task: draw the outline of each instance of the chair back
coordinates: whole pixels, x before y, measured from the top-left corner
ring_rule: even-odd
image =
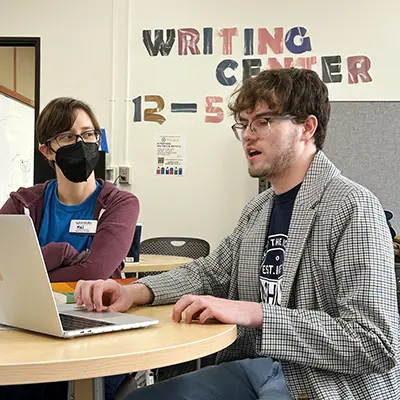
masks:
[[[187,257],[195,259],[202,257],[206,257],[210,251],[210,245],[206,240],[198,238],[184,237],[157,237],[144,240],[141,244],[141,254],[154,254]]]

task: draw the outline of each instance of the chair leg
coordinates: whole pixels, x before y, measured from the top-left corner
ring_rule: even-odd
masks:
[[[202,369],[201,368],[201,360],[200,358],[196,360],[196,370]]]

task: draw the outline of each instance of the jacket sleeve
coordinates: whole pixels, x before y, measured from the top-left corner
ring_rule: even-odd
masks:
[[[75,263],[79,260],[85,258],[86,256],[85,252],[80,253],[72,246],[68,243],[64,242],[62,243],[51,243],[41,248],[46,267],[49,272],[66,264],[70,264]],[[10,197],[3,206],[0,210],[0,214],[23,214],[23,207],[20,202],[16,200],[12,197]]]
[[[330,235],[331,261],[336,279],[335,294],[338,312],[333,311],[331,315],[323,311],[303,309],[292,309],[271,305],[263,305],[263,324],[260,336],[259,355],[272,357],[284,361],[345,374],[361,374],[384,373],[395,366],[399,332],[399,319],[397,311],[396,288],[394,269],[394,256],[391,238],[382,208],[377,199],[368,192],[353,190],[341,204],[332,223]]]
[[[222,298],[227,298],[229,293],[233,263],[233,259],[238,257],[237,253],[240,247],[241,236],[248,221],[247,205],[241,214],[238,224],[232,233],[222,241],[219,245],[209,256],[195,260],[176,269],[153,276],[143,278],[135,282],[144,284],[151,289],[154,295],[154,300],[152,305],[169,304],[176,302],[182,296],[186,294],[205,295],[210,295]]]
[[[105,210],[99,221],[96,234],[95,234],[90,248],[88,251],[74,255],[70,254],[69,260],[64,260],[62,267],[50,271],[49,275],[51,282],[68,281],[77,281],[81,279],[87,280],[102,279],[108,279],[120,265],[127,254],[132,243],[134,233],[139,213],[139,203],[137,198],[131,194],[126,193],[122,196],[110,204]]]
[[[79,253],[73,246],[66,242],[52,242],[41,248],[46,267],[48,272],[52,271],[57,268],[67,265],[71,264],[76,263],[78,259],[84,259],[87,252]]]
[[[1,208],[0,210],[0,214],[20,214],[22,213],[19,206],[21,205],[19,203],[17,207],[16,201],[11,197],[8,198],[8,199]]]

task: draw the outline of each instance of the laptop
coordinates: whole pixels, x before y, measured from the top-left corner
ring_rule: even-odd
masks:
[[[46,268],[32,220],[29,216],[21,215],[0,215],[0,324],[63,338],[68,338],[151,326],[159,323],[159,320],[133,315],[106,311],[100,313],[87,311],[82,307],[70,304],[56,305]]]

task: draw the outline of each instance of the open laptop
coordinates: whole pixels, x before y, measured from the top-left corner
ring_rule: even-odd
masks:
[[[157,320],[144,317],[120,313],[106,312],[99,313],[87,311],[83,308],[75,305],[62,305],[57,308],[32,220],[29,216],[21,215],[0,215],[0,324],[42,333],[63,338],[71,338],[81,336],[150,326],[160,322]]]

